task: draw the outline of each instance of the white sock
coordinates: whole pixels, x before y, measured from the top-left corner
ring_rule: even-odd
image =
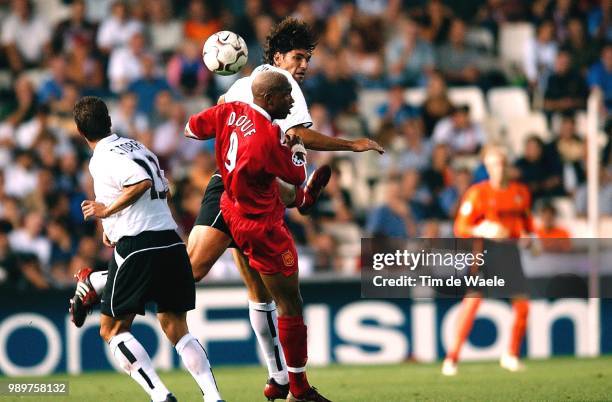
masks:
[[[106,284],[108,275],[108,271],[96,271],[91,273],[89,279],[97,295],[100,296],[102,295],[102,292]]]
[[[276,304],[274,302],[266,303],[261,303],[249,301],[249,316],[252,327],[264,356],[269,373],[269,377],[274,379],[278,384],[283,385],[289,382],[287,367],[283,351],[278,336],[278,328]]]
[[[216,382],[205,350],[198,340],[188,333],[179,340],[175,347],[176,351],[180,356],[184,364],[197,383],[204,395],[204,400],[215,402],[222,399],[218,390]]]
[[[154,402],[164,401],[170,392],[163,383],[155,371],[149,356],[140,343],[128,332],[123,332],[110,339],[109,346],[115,358],[126,373],[140,384],[143,389],[148,393]]]

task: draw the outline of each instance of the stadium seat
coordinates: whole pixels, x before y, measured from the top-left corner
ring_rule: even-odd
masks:
[[[358,106],[360,113],[367,119],[369,131],[374,131],[378,127],[380,120],[378,113],[378,108],[386,102],[388,98],[388,92],[385,90],[381,90],[377,89],[375,90],[369,89],[371,90],[363,90],[359,91],[358,100]]]
[[[405,98],[408,103],[414,106],[420,107],[426,99],[426,92],[425,88],[420,88],[416,87],[414,88],[410,88],[405,91]]]
[[[511,65],[522,65],[524,59],[524,55],[526,44],[529,40],[535,36],[535,28],[531,23],[523,22],[517,23],[506,23],[501,25],[499,35],[498,49],[502,60],[504,62]]]
[[[543,113],[539,112],[534,112],[526,116],[513,118],[512,123],[506,127],[506,132],[505,139],[513,155],[516,156],[522,155],[524,148],[524,143],[527,137],[533,134],[537,135],[545,141],[549,140],[549,133],[546,119]]]
[[[502,139],[502,134],[504,126],[500,120],[492,115],[488,115],[481,123],[486,135],[486,139],[488,143],[493,142],[500,142]]]
[[[467,104],[470,108],[470,115],[472,119],[478,122],[482,122],[487,116],[487,112],[483,94],[479,87],[472,86],[468,86],[466,87],[460,87],[450,88],[448,92],[451,102],[456,105]]]
[[[491,31],[485,28],[477,27],[470,27],[467,32],[466,37],[466,41],[469,46],[474,47],[480,50],[485,52],[492,53],[495,45],[495,41]]]
[[[490,90],[487,95],[487,101],[489,109],[492,115],[499,119],[503,123],[511,122],[514,117],[523,117],[529,115],[530,111],[530,106],[527,92],[523,88],[515,87],[498,87]]]

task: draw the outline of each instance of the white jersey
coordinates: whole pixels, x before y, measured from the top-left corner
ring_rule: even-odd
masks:
[[[112,134],[99,141],[96,146],[89,164],[89,169],[94,181],[94,189],[96,197],[96,201],[108,205],[112,204],[121,194],[124,187],[135,184],[148,179],[152,181],[152,187],[141,196],[136,202],[122,210],[102,220],[104,231],[109,239],[114,242],[125,236],[133,236],[145,231],[175,230],[177,226],[172,216],[166,200],[166,193],[168,189],[168,183],[159,165],[157,157],[142,144],[137,141]]]
[[[272,71],[281,73],[285,75],[293,88],[291,93],[294,103],[288,116],[284,119],[275,120],[274,122],[279,126],[284,133],[291,128],[298,125],[303,125],[309,128],[312,124],[312,120],[302,91],[298,83],[288,71],[279,68],[268,64],[263,64],[254,69],[250,76],[239,79],[232,85],[224,96],[225,102],[229,102],[238,101],[250,104],[253,104],[253,96],[251,87],[254,77],[260,73],[266,71]]]

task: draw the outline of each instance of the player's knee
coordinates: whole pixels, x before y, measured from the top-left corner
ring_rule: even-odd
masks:
[[[277,303],[277,308],[279,316],[302,316],[303,314],[302,302],[301,298],[294,298],[296,299],[279,300]]]
[[[101,337],[104,341],[108,343],[112,338],[112,337],[116,335],[117,331],[116,330],[113,326],[109,325],[101,324],[99,333]]]
[[[279,192],[282,203],[287,206],[293,204],[295,200],[296,195],[295,186],[287,184],[281,181],[279,181]]]

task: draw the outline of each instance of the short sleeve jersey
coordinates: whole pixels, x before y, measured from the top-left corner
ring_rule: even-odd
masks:
[[[508,229],[511,238],[520,238],[523,232],[533,232],[534,230],[531,213],[531,195],[526,186],[517,182],[510,182],[506,188],[498,189],[491,187],[489,180],[473,185],[467,190],[461,202],[454,226],[455,235],[459,237],[470,237],[471,230],[483,221],[488,220],[499,224]]]
[[[283,134],[292,127],[303,124],[306,128],[312,126],[312,121],[305,98],[299,85],[290,73],[285,70],[279,68],[268,64],[263,64],[254,69],[250,76],[239,79],[232,85],[224,96],[225,102],[239,101],[249,104],[253,104],[253,98],[251,86],[254,78],[260,73],[266,71],[272,71],[281,73],[287,77],[292,87],[291,95],[294,101],[293,105],[288,116],[284,119],[279,119],[274,121],[281,129]]]
[[[89,164],[89,169],[94,181],[94,189],[96,201],[108,205],[112,204],[121,194],[125,187],[147,180],[152,180],[152,187],[139,198],[136,202],[122,210],[102,220],[104,231],[109,239],[114,242],[125,236],[133,236],[145,231],[151,231],[172,230],[177,228],[167,203],[166,196],[168,189],[168,183],[159,165],[157,157],[142,144],[137,141],[112,134],[99,141],[96,146]]]
[[[278,177],[288,183],[299,185],[306,179],[306,163],[293,157],[289,149],[281,144],[279,127],[271,121],[269,114],[256,104],[249,105],[241,102],[231,102],[217,105],[190,117],[186,133],[194,138],[205,139],[216,137],[216,161],[222,177],[227,196],[239,213],[246,215],[257,215],[282,216],[285,209],[279,198],[278,186],[274,178]]]

